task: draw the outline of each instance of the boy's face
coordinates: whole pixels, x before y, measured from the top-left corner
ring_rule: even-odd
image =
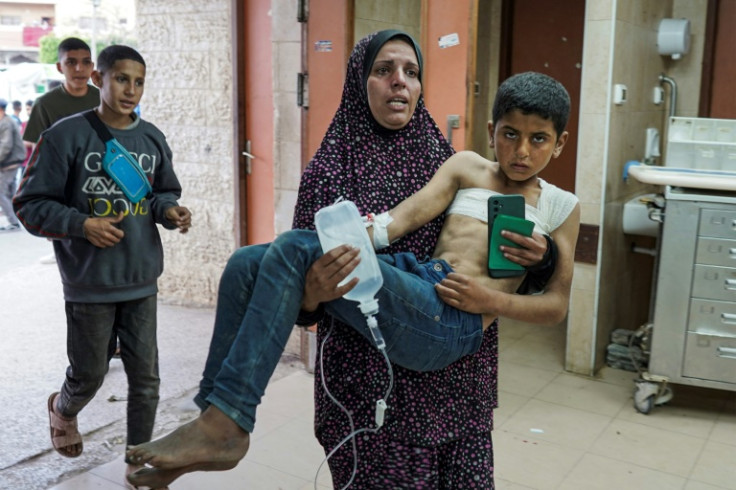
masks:
[[[57,65],[57,70],[64,75],[67,84],[74,90],[81,90],[85,88],[89,80],[94,67],[90,51],[83,49],[73,50],[62,53]]]
[[[544,169],[552,158],[556,158],[560,155],[568,136],[566,131],[557,137],[553,122],[535,114],[524,114],[518,110],[512,110],[497,121],[496,125],[489,121],[488,126],[490,141],[490,147],[495,150],[496,157],[501,169],[508,178],[515,181],[524,181],[536,175]]]
[[[127,59],[116,61],[110,69],[103,73],[95,70],[92,76],[93,82],[99,87],[101,100],[104,110],[122,116],[129,116],[139,103],[144,91],[145,66],[137,61]]]

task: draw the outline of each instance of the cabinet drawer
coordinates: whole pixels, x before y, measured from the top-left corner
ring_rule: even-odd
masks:
[[[728,211],[716,209],[702,209],[701,214],[698,236],[702,236],[726,238],[736,239],[736,211]]]
[[[692,293],[692,298],[720,300],[733,302],[736,301],[736,269],[699,264],[694,266]]]
[[[719,238],[708,238],[702,237],[697,240],[696,259],[696,263],[700,264],[721,266],[728,267],[736,267],[736,240],[731,240]]]
[[[687,333],[685,356],[683,364],[683,376],[695,378],[730,383],[736,383],[736,337],[725,337]]]
[[[721,336],[732,337],[736,338],[736,303],[719,301],[713,301],[697,299],[693,299],[691,302],[688,324],[688,331],[696,333]]]

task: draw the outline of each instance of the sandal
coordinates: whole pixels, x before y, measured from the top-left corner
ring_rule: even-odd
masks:
[[[55,400],[59,393],[55,392],[50,395],[47,402],[47,406],[49,414],[50,428],[50,434],[53,448],[63,456],[73,458],[80,456],[83,450],[83,442],[77,426],[77,418],[75,417],[71,420],[63,418],[55,413],[54,406]]]

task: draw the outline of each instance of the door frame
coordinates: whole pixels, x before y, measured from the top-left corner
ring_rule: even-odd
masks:
[[[732,78],[728,75],[735,72],[731,51],[726,46],[731,46],[733,40],[736,36],[732,30],[722,28],[730,22],[722,10],[731,8],[730,12],[734,12],[732,3],[728,3],[729,7],[725,7],[721,0],[708,0],[707,8],[700,90],[698,116],[704,118],[735,118],[736,114],[729,113],[730,105],[723,106],[716,104],[716,115],[713,114],[714,105],[713,96],[721,94],[723,90],[730,91],[730,87],[723,87],[723,81]],[[729,64],[723,63],[730,60]],[[716,70],[720,71],[716,74]]]
[[[308,4],[305,22],[302,23],[302,75],[307,82],[302,95],[304,102],[301,108],[302,170],[306,167],[321,143],[340,103],[348,59],[352,50],[353,44],[354,9],[352,0],[341,2],[336,6],[334,0],[301,0]]]
[[[245,64],[244,59],[246,51],[245,36],[246,27],[245,6],[243,0],[233,0],[233,6],[235,13],[232,20],[235,45],[235,54],[232,66],[236,92],[233,105],[234,109],[234,123],[235,139],[233,143],[235,187],[234,231],[236,244],[241,247],[247,243],[247,199],[248,195],[247,188],[247,178],[245,162],[245,157],[241,154],[245,149],[243,144],[246,140],[245,121]]]
[[[476,4],[478,0],[455,0],[452,8],[448,13],[446,3],[435,0],[422,0],[421,13],[421,44],[424,56],[423,91],[426,106],[442,132],[456,150],[466,149],[466,140],[469,133],[469,123],[472,119],[472,105],[469,101],[469,86],[474,77],[475,64],[473,60],[475,36],[473,17],[477,13]],[[453,34],[458,34],[458,44],[440,46],[440,39],[446,39]],[[459,122],[455,129],[450,129],[448,117],[452,115],[459,115]]]
[[[273,241],[275,234],[274,218],[275,214],[274,169],[274,140],[273,79],[270,0],[233,0],[235,4],[235,42],[237,51],[234,62],[234,78],[237,89],[235,105],[236,109],[235,174],[236,178],[235,192],[236,206],[234,227],[238,246]],[[247,150],[256,157],[251,159],[244,154]],[[252,143],[247,149],[247,141]]]
[[[558,3],[557,18],[548,11],[543,24],[539,20],[541,16],[529,18],[528,12],[542,12],[541,6],[548,5],[547,0],[527,0],[523,6],[519,0],[502,0],[501,15],[502,19],[501,46],[499,73],[499,83],[516,72],[531,70],[551,75],[564,84],[571,98],[571,108],[567,126],[569,136],[563,153],[555,162],[540,173],[540,177],[570,192],[575,192],[578,154],[579,123],[581,102],[582,70],[585,21],[585,1]],[[514,23],[532,30],[538,25],[538,38],[532,43],[526,42],[527,36],[515,36]],[[566,23],[562,26],[553,22],[560,19],[562,9],[564,10]],[[563,64],[575,60],[580,65],[576,67]],[[579,17],[572,19],[569,11],[575,12],[577,8]],[[515,40],[525,48],[517,52],[518,45],[514,46]],[[569,74],[573,69],[577,69],[577,78]],[[568,30],[563,39],[555,38]],[[537,3],[537,9],[529,6],[533,1]],[[520,52],[527,55],[521,57]]]

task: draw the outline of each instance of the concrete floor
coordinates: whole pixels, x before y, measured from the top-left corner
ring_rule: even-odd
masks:
[[[47,489],[74,474],[83,473],[122,456],[125,443],[125,400],[127,385],[121,361],[113,359],[105,382],[94,399],[79,416],[79,426],[84,438],[85,451],[81,457],[73,459],[61,457],[51,449],[46,402],[49,394],[60,389],[67,364],[66,353],[66,324],[59,272],[56,264],[42,264],[39,259],[52,253],[52,243],[22,231],[0,233],[0,365],[2,375],[0,436],[0,489],[13,488],[25,490]],[[210,339],[214,315],[214,309],[189,308],[160,303],[158,312],[160,357],[161,397],[156,429],[158,435],[166,433],[199,413],[191,401],[201,374]],[[294,355],[285,355],[275,375],[274,380],[296,371],[304,371],[303,363]],[[8,222],[0,216],[0,227]]]
[[[565,330],[561,327],[535,327],[502,320],[500,330],[499,407],[495,415],[494,445],[497,490],[736,490],[736,393],[674,385],[674,399],[644,416],[633,408],[634,373],[605,367],[594,380],[564,372]],[[47,395],[59,387],[65,366],[63,305],[56,266],[39,264],[37,258],[50,250],[50,244],[22,233],[0,235],[0,277],[2,390],[0,394],[0,489],[111,490],[123,488],[123,404],[109,399],[126,392],[120,365],[113,361],[107,381],[79,421],[85,438],[85,454],[76,460],[65,459],[50,450],[46,404]],[[331,487],[328,470],[317,471],[325,455],[313,437],[313,376],[305,372],[299,360],[286,358],[278,377],[269,386],[248,454],[236,469],[225,472],[187,474],[172,484],[171,490],[215,489],[296,490]],[[162,305],[159,314],[161,354],[162,402],[155,435],[159,437],[197,415],[190,401],[199,377],[212,325],[212,311]]]
[[[605,367],[595,380],[570,374],[563,371],[564,329],[522,326],[507,322],[501,329],[499,409],[495,413],[496,428],[493,433],[497,490],[736,490],[736,393],[675,385],[675,395],[668,405],[657,407],[647,416],[635,411],[632,398],[634,373]],[[259,412],[258,426],[247,455],[236,468],[226,472],[194,473],[186,475],[170,485],[171,490],[192,490],[209,489],[300,490],[332,488],[326,468],[316,473],[325,455],[313,437],[312,374],[297,372],[270,384]],[[59,484],[52,490],[122,490],[123,461],[119,459]]]

